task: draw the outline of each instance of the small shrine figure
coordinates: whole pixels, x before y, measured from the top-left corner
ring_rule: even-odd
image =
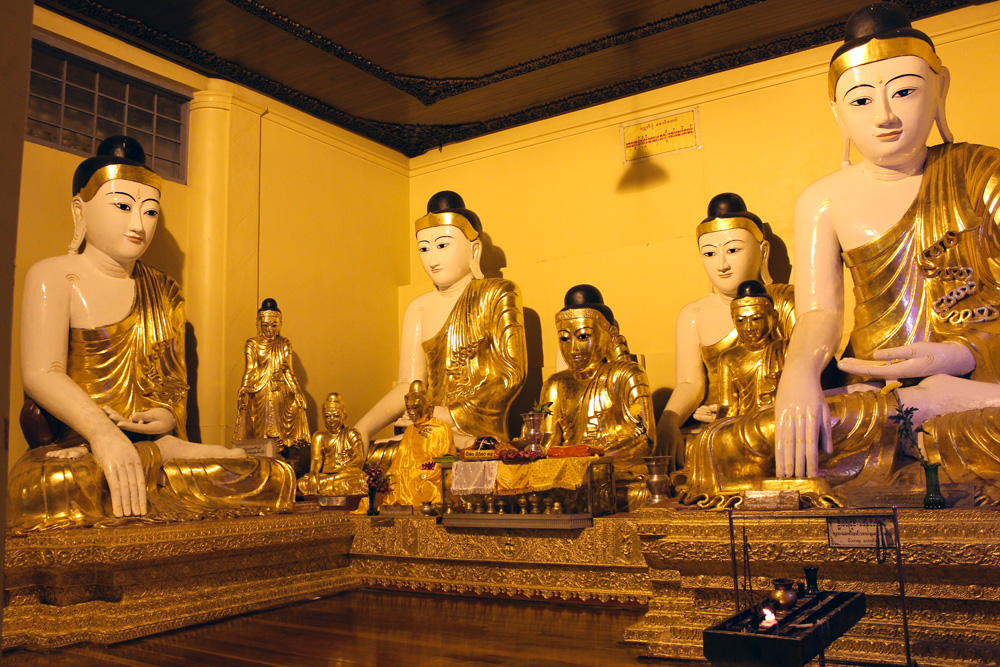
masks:
[[[346,425],[347,415],[339,393],[330,393],[323,405],[323,414],[326,430],[316,432],[312,438],[310,471],[298,480],[299,491],[306,495],[340,496],[365,494],[367,490],[363,469],[364,459],[363,445],[359,433]]]
[[[441,503],[441,469],[433,463],[433,458],[455,453],[455,445],[451,428],[433,416],[434,406],[429,399],[426,387],[422,381],[413,381],[405,398],[405,411],[412,423],[406,429],[400,442],[388,472],[391,482],[391,490],[383,501],[383,505],[405,505],[418,506],[427,501]]]
[[[247,340],[245,347],[246,368],[237,399],[237,416],[233,439],[234,444],[244,440],[269,438],[277,441],[283,455],[291,461],[298,474],[305,472],[305,456],[297,456],[296,450],[306,451],[310,440],[304,394],[292,370],[292,346],[288,339],[280,335],[282,316],[275,299],[266,298],[257,313],[257,336]]]
[[[655,446],[651,392],[645,371],[632,359],[622,340],[611,309],[605,305],[600,290],[590,285],[578,285],[568,291],[564,300],[565,307],[555,315],[560,351],[569,369],[553,374],[543,386],[539,403],[552,403],[552,414],[546,416],[542,424],[545,447],[591,445],[614,457],[615,475],[620,488],[626,489],[628,508],[635,509],[646,501],[648,494],[643,478],[646,468],[643,460]]]
[[[723,353],[719,360],[718,372],[720,384],[718,418],[746,413],[761,406],[772,405],[783,366],[787,339],[778,336],[776,329],[778,315],[771,297],[761,282],[750,280],[740,284],[737,298],[731,302],[732,317],[740,340],[739,344]]]

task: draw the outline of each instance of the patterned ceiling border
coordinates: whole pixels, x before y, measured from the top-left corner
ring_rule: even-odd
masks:
[[[654,74],[572,95],[555,101],[482,121],[448,125],[422,125],[393,123],[359,118],[191,44],[151,28],[139,21],[97,4],[94,0],[36,0],[39,4],[58,11],[63,10],[92,21],[99,27],[164,52],[186,64],[261,92],[300,110],[378,142],[409,157],[414,157],[433,149],[651,90],[656,88],[786,55],[840,40],[843,33],[843,23],[832,24],[822,28],[665,70]],[[917,19],[970,4],[975,0],[905,0],[897,3],[906,8],[912,18]]]
[[[761,3],[768,0],[723,0],[657,20],[640,26],[605,36],[476,77],[437,78],[394,73],[317,32],[268,7],[257,0],[224,0],[230,4],[335,57],[395,87],[429,106],[441,100],[584,56],[683,26]]]

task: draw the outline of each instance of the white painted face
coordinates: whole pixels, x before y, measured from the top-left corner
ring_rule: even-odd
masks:
[[[141,257],[151,242],[158,222],[160,209],[160,192],[156,188],[133,181],[121,179],[113,179],[103,184],[88,203],[76,198],[74,205],[86,226],[85,237],[88,245],[102,252],[116,261],[129,262]]]
[[[835,100],[832,105],[839,124],[861,155],[869,162],[886,167],[904,164],[920,155],[926,145],[947,80],[946,75],[935,73],[921,57],[906,55],[861,65],[847,70],[838,80]]]
[[[749,230],[736,228],[705,233],[698,238],[698,242],[705,270],[713,286],[724,295],[735,297],[739,284],[747,280],[759,280],[763,256],[763,245],[756,240]]]
[[[474,256],[474,242],[470,242],[459,228],[449,225],[442,225],[420,230],[416,236],[421,261],[425,271],[437,288],[448,288],[472,273],[472,263]]]

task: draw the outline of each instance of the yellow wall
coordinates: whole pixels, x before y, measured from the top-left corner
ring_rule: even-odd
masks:
[[[833,45],[684,83],[459,144],[411,160],[238,86],[209,79],[36,7],[35,27],[198,92],[191,122],[191,183],[164,185],[163,224],[146,258],[181,281],[187,294],[198,359],[197,398],[192,411],[200,417],[203,439],[228,440],[235,415],[235,394],[242,370],[242,341],[254,333],[254,314],[261,297],[276,297],[285,315],[284,332],[295,346],[295,369],[307,392],[311,426],[317,427],[318,406],[328,391],[342,392],[352,419],[358,418],[395,380],[399,320],[406,302],[429,287],[412,244],[412,220],[422,215],[427,198],[438,189],[456,189],[479,215],[494,246],[485,263],[520,284],[526,309],[532,376],[519,408],[534,400],[543,376],[554,369],[556,352],[551,320],[568,286],[585,281],[600,286],[635,351],[644,354],[659,408],[673,382],[673,321],[680,306],[708,292],[692,233],[711,195],[736,190],[789,247],[793,201],[806,184],[839,167],[841,140],[826,103],[826,65]],[[997,3],[955,11],[917,23],[934,38],[945,63],[954,73],[948,116],[957,139],[1000,146],[1000,126],[992,119],[1000,105],[1000,72],[984,65],[1000,58],[1000,7]],[[15,314],[25,271],[35,260],[64,252],[71,235],[68,189],[78,157],[28,143],[25,148],[16,267]],[[701,149],[622,165],[619,124],[693,106],[700,110]],[[15,318],[11,396],[21,396],[17,358],[19,325]],[[11,461],[26,447],[17,428],[11,428]],[[787,259],[775,266],[787,276]]]

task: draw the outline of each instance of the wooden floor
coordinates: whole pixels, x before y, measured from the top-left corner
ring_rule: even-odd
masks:
[[[638,658],[640,649],[622,644],[623,629],[641,618],[643,611],[489,600],[370,591],[358,591],[107,647],[77,646],[46,654],[15,650],[2,656],[3,667],[82,667],[101,666],[132,667],[428,667],[511,665],[616,667],[666,663]]]

